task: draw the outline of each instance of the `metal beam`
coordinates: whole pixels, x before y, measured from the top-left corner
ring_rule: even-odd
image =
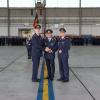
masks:
[[[44,14],[43,18],[44,22],[43,25],[44,23],[43,27],[44,26],[43,30],[44,34],[46,30],[46,6],[45,8],[46,4],[46,0],[43,1],[44,5],[44,9],[43,12],[44,10],[43,16]]]
[[[10,35],[10,11],[9,4],[9,0],[7,0],[7,11],[8,15],[7,18],[8,30],[8,38]]]
[[[43,13],[43,31],[45,34],[46,26],[46,8],[44,8]]]
[[[82,11],[81,0],[79,0],[79,34],[81,37],[82,33]]]

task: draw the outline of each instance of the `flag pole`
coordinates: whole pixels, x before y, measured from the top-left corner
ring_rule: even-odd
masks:
[[[46,0],[41,1],[43,0],[38,1],[40,0],[35,0],[35,10],[39,15],[38,11],[39,11],[42,19],[42,24],[41,22],[42,26],[42,32],[45,33],[46,27],[46,7],[45,9],[46,4]],[[36,3],[36,1],[37,1],[37,2]]]

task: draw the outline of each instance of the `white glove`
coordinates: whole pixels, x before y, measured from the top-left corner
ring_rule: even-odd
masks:
[[[47,47],[45,49],[46,52],[49,52],[50,49]]]
[[[62,50],[59,50],[59,53],[62,53]]]

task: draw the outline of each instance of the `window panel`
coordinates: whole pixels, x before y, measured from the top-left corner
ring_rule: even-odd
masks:
[[[34,7],[35,3],[35,0],[9,0],[10,7]]]
[[[46,7],[79,7],[79,1],[77,0],[46,0]]]
[[[82,0],[82,1],[81,4],[82,2],[82,7],[100,7],[100,0]]]
[[[79,7],[79,2],[80,0],[46,0],[46,7]],[[34,7],[35,5],[35,0],[9,0],[9,3],[10,7]],[[100,0],[81,0],[82,8],[83,7],[100,7]],[[0,7],[7,7],[7,0],[0,0]]]
[[[7,7],[7,0],[0,0],[0,7]]]

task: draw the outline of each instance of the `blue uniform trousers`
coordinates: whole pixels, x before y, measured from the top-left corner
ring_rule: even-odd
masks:
[[[68,57],[65,53],[65,56],[64,54],[62,55],[58,54],[59,65],[60,77],[61,79],[65,80],[69,80],[69,68],[68,61]]]
[[[54,77],[55,69],[55,65],[54,58],[52,59],[45,58],[47,67],[48,73],[48,77],[51,79],[55,78]]]
[[[33,65],[32,76],[32,81],[37,80],[38,74],[38,70],[40,61],[40,57],[34,56],[32,58]]]

